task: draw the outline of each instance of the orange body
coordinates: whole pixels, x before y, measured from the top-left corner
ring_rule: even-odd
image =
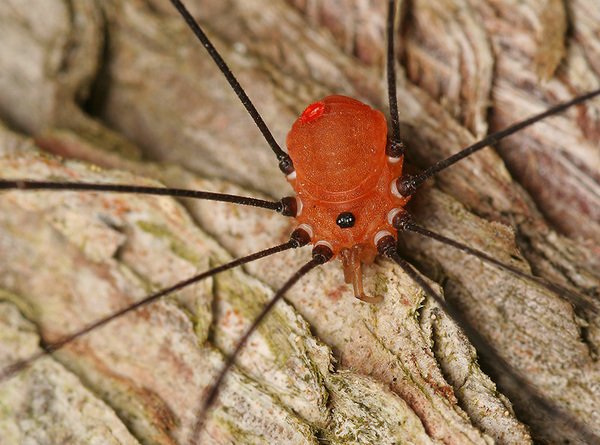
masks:
[[[382,113],[352,98],[336,95],[327,97],[310,105],[294,123],[287,137],[288,152],[294,163],[295,174],[288,178],[296,193],[299,201],[299,213],[296,218],[299,224],[307,224],[312,230],[312,243],[325,242],[330,245],[335,256],[339,255],[344,263],[347,281],[352,281],[358,294],[356,279],[360,279],[360,264],[372,262],[377,253],[375,238],[382,230],[396,236],[395,231],[388,219],[390,211],[403,207],[409,199],[394,195],[391,190],[391,183],[402,174],[402,158],[394,159],[392,163],[386,155],[387,137],[387,123]],[[352,227],[341,227],[337,222],[339,215],[347,211],[355,217]]]

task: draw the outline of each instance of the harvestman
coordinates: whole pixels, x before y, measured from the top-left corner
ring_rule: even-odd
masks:
[[[313,258],[296,272],[277,292],[236,346],[219,375],[199,411],[194,436],[198,435],[217,396],[222,381],[251,334],[274,306],[296,282],[311,270],[335,257],[342,256],[348,279],[353,283],[356,297],[368,301],[373,300],[362,291],[360,263],[371,261],[374,253],[387,257],[395,262],[432,298],[461,326],[478,351],[503,372],[510,375],[529,392],[532,398],[551,415],[563,420],[566,425],[579,427],[590,444],[599,440],[560,408],[546,401],[529,383],[494,352],[494,348],[472,328],[462,315],[444,301],[396,251],[396,236],[407,230],[454,247],[483,261],[536,283],[562,295],[574,304],[594,310],[576,295],[561,286],[529,275],[464,244],[428,230],[413,221],[403,207],[408,200],[426,180],[464,158],[532,124],[600,94],[600,90],[596,90],[555,107],[489,136],[456,154],[431,166],[421,173],[413,175],[396,175],[391,183],[386,185],[386,193],[396,203],[378,215],[382,221],[377,229],[360,241],[360,245],[370,244],[367,252],[352,250],[353,244],[333,239],[314,238],[320,229],[304,215],[305,221],[292,233],[290,241],[239,259],[208,271],[153,294],[133,305],[87,326],[83,329],[56,342],[45,345],[44,351],[4,369],[0,374],[1,381],[7,379],[41,357],[51,353],[74,340],[122,315],[205,278],[240,265],[286,250],[313,244]],[[0,185],[1,189],[39,190],[95,191],[173,196],[227,202],[273,210],[289,217],[302,217],[302,196],[311,196],[299,194],[300,198],[288,197],[276,202],[210,192],[137,186],[58,182],[2,179]],[[294,166],[301,154],[292,154],[291,158],[278,144],[248,97],[195,20],[179,0],[170,0],[209,53],[253,119],[277,158],[281,170],[291,182],[302,180]],[[394,2],[389,0],[388,25],[387,67],[391,130],[386,144],[384,132],[379,154],[385,163],[400,171],[405,149],[401,141],[395,87],[393,26]],[[326,98],[309,106],[299,119],[299,123],[309,125],[328,113],[327,108],[340,99]],[[345,235],[363,215],[358,210],[338,212],[334,222]],[[352,103],[350,108],[359,113],[362,105]],[[340,149],[341,158],[354,156]],[[348,198],[339,205],[347,205]],[[346,167],[353,172],[350,162]],[[320,166],[326,171],[330,166]],[[359,198],[366,193],[362,189]]]

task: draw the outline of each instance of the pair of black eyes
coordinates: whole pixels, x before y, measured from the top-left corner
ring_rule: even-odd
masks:
[[[341,228],[350,228],[354,226],[355,222],[355,216],[350,212],[343,212],[338,215],[338,216],[336,220],[336,224]]]

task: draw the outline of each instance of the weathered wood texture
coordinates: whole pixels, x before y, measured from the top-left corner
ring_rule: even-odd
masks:
[[[8,0],[0,5],[0,112],[6,126],[0,129],[0,176],[168,185],[282,197],[290,192],[263,140],[224,80],[166,0]],[[457,328],[395,267],[383,259],[367,269],[366,288],[386,297],[380,306],[355,301],[337,263],[328,264],[296,286],[250,342],[223,391],[201,443],[464,444],[529,444],[531,435],[549,444],[578,439],[577,433],[546,416],[504,375],[486,376],[480,369],[475,352]],[[48,342],[149,293],[223,261],[285,241],[292,228],[290,221],[269,212],[211,203],[96,194],[10,192],[0,195],[0,362],[5,365],[36,350],[40,334]],[[206,281],[107,326],[0,385],[0,443],[186,444],[202,392],[262,303],[311,254],[309,249],[279,255]],[[421,167],[450,154],[486,133],[600,85],[600,10],[596,0],[485,0],[414,0],[401,6],[398,94],[403,132],[412,165]],[[598,99],[536,126],[501,144],[501,155],[489,148],[448,170],[422,190],[410,209],[422,224],[474,246],[505,262],[568,286],[593,300],[598,298],[600,274],[600,104]],[[187,0],[282,144],[292,120],[310,102],[329,93],[348,94],[387,110],[383,65],[385,1],[329,1]],[[575,309],[555,294],[428,240],[406,235],[403,252],[425,275],[442,286],[447,299],[458,306],[504,358],[555,403],[600,435],[600,371],[595,358],[600,339],[598,317]],[[35,144],[52,153],[86,162],[65,161],[38,152]],[[492,381],[502,382],[503,396]]]

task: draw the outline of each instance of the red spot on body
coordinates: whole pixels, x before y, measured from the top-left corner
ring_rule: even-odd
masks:
[[[311,122],[317,119],[324,113],[325,109],[325,103],[321,101],[310,104],[307,108],[306,108],[300,117],[300,121],[303,123]]]

